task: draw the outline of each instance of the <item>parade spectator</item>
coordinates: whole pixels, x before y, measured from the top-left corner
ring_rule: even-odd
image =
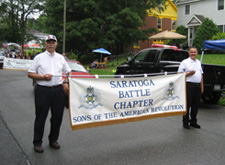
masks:
[[[21,59],[27,59],[26,53],[27,52],[23,51]]]
[[[33,54],[32,56],[31,52],[28,53],[28,58],[29,60],[33,60]]]
[[[101,64],[101,68],[106,68],[106,64],[108,60],[108,57],[105,57],[103,62]]]
[[[19,52],[17,52],[16,55],[16,59],[20,59],[21,57]]]
[[[5,54],[6,56],[5,57],[9,58],[9,52],[8,50]]]
[[[8,55],[9,58],[13,58],[13,56],[12,52],[9,52]]]
[[[97,58],[96,60],[94,60],[92,64],[92,68],[98,68],[99,67],[99,63]]]

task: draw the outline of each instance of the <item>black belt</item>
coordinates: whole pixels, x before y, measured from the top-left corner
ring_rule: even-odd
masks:
[[[38,84],[36,85],[44,88],[57,88],[63,85],[59,84],[61,85],[51,86],[46,86],[38,85]]]
[[[187,82],[187,84],[191,85],[200,86],[202,84],[200,83]]]

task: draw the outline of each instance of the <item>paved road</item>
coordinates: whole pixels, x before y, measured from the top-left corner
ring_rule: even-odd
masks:
[[[208,105],[202,104],[199,113],[199,123],[202,127],[201,130],[192,128],[188,130],[182,128],[181,116],[170,117],[154,119],[138,122],[87,129],[76,131],[72,131],[70,126],[68,109],[65,109],[63,122],[59,141],[61,145],[61,150],[53,150],[48,146],[49,118],[46,123],[46,127],[43,145],[46,151],[42,154],[34,153],[32,144],[34,113],[32,81],[26,77],[26,72],[14,71],[0,70],[0,99],[1,103],[0,110],[0,165],[7,165],[16,164],[23,165],[29,164],[36,165],[69,165],[73,164],[90,165],[168,165],[225,165],[225,107]]]

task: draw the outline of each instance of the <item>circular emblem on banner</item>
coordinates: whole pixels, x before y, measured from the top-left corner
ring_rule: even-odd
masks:
[[[173,100],[180,97],[176,96],[175,95],[175,87],[174,82],[170,82],[169,84],[169,88],[167,89],[166,90],[165,94],[166,92],[165,96],[166,95],[162,100]]]
[[[89,86],[80,96],[80,104],[81,104],[79,108],[92,109],[93,109],[99,106],[103,106],[102,105],[100,102],[100,98],[101,98],[99,93],[95,91],[93,87]]]

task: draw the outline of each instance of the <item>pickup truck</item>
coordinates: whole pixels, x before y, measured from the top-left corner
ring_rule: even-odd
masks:
[[[156,47],[158,48],[150,48],[142,50],[136,54],[133,58],[129,57],[127,62],[125,62],[118,66],[115,75],[131,75],[142,74],[161,73],[168,72],[168,74],[172,73],[177,72],[179,66],[181,61],[189,57],[188,52],[183,50],[171,48],[162,48]],[[207,103],[216,104],[219,100],[221,96],[221,93],[225,91],[225,66],[206,64],[201,64],[204,72],[204,92],[202,95],[203,102]]]

